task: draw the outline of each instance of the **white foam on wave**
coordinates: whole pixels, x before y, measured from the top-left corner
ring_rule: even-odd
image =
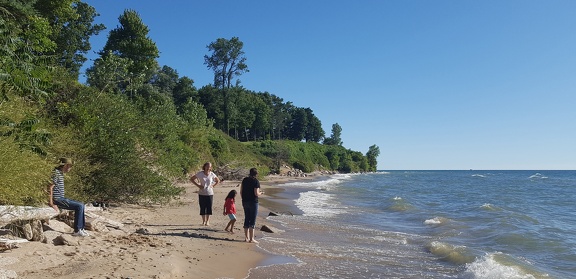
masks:
[[[334,202],[335,196],[331,194],[324,192],[310,191],[300,193],[300,197],[296,201],[296,206],[302,210],[305,216],[311,216],[326,217],[336,215],[345,212],[345,208],[337,206]]]
[[[529,179],[547,179],[548,177],[541,175],[543,174],[537,173],[535,174],[530,176]]]
[[[478,259],[471,263],[467,264],[465,273],[471,277],[469,278],[480,279],[500,278],[515,279],[525,279],[546,278],[550,277],[546,274],[542,274],[530,269],[530,267],[517,261],[502,253],[498,252],[488,254],[483,257]]]
[[[495,206],[489,203],[486,203],[482,205],[481,208],[483,209],[490,210],[495,211],[493,210],[497,210],[499,209]]]
[[[479,177],[483,178],[487,176],[480,174],[473,174],[472,177]]]
[[[398,200],[402,200],[402,198],[398,196],[396,196],[392,199],[397,201]]]
[[[439,225],[448,222],[448,219],[443,217],[434,217],[436,218],[429,219],[424,221],[424,224],[429,225]]]
[[[312,181],[308,180],[302,181],[290,182],[282,185],[282,187],[304,188],[308,188],[322,190],[330,190],[334,187],[341,184],[344,181],[351,179],[354,174],[337,174],[333,175],[326,179],[316,181]]]

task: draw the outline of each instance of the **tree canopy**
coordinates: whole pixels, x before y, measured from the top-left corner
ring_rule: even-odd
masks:
[[[230,168],[248,168],[259,164],[262,174],[276,172],[283,163],[305,171],[330,170],[345,172],[376,171],[376,158],[379,154],[379,148],[373,144],[366,155],[344,148],[340,139],[342,128],[334,123],[331,137],[326,139],[320,120],[310,107],[302,108],[269,92],[256,92],[241,86],[238,77],[248,71],[242,42],[236,36],[228,40],[220,38],[208,45],[209,54],[204,56],[206,65],[214,72],[214,83],[197,88],[192,78],[184,76],[168,65],[159,66],[157,60],[160,53],[149,33],[149,29],[136,11],[126,10],[119,17],[119,26],[109,31],[108,40],[95,61],[87,70],[87,86],[78,82],[79,70],[86,60],[85,55],[90,49],[89,38],[105,29],[94,21],[98,15],[93,7],[78,0],[0,0],[0,133],[0,204],[38,204],[44,202],[43,190],[58,157],[74,157],[75,171],[67,175],[67,191],[72,198],[129,202],[163,202],[178,195],[181,190],[173,182],[181,179],[207,161]]]
[[[211,55],[204,55],[205,65],[214,72],[214,86],[217,88],[230,88],[231,86],[232,79],[246,72],[249,72],[248,67],[245,63],[247,57],[244,57],[243,42],[237,37],[233,37],[229,40],[224,38],[220,38],[206,46],[211,53]]]

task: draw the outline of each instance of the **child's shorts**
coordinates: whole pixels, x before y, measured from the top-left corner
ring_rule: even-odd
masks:
[[[236,218],[235,214],[228,214],[229,219],[232,220],[236,220]]]

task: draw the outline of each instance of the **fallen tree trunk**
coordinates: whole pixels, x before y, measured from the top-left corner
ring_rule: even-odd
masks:
[[[56,211],[50,207],[43,207],[21,206],[10,206],[0,206],[0,227],[1,227],[16,221],[29,220],[43,220],[50,219],[60,214],[61,213]]]

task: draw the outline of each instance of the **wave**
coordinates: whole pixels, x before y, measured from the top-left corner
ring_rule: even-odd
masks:
[[[392,211],[401,211],[399,212],[406,211],[414,208],[413,207],[411,204],[404,200],[400,197],[396,196],[397,197],[392,198],[393,203],[389,207],[388,209]]]
[[[546,176],[541,175],[543,174],[538,173],[535,174],[530,176],[529,179],[545,179],[549,178]]]
[[[426,246],[427,250],[434,255],[439,256],[442,260],[456,264],[464,264],[471,263],[476,259],[468,250],[465,246],[456,246],[442,242],[438,241],[433,241]]]
[[[310,191],[300,193],[300,197],[296,201],[296,205],[299,209],[303,211],[305,216],[313,216],[324,217],[333,216],[342,213],[346,212],[346,207],[341,207],[334,203],[335,196],[331,194],[323,192]]]
[[[472,177],[478,177],[485,178],[486,176],[485,175],[477,174],[473,174]]]
[[[434,218],[425,220],[424,223],[424,224],[429,225],[441,225],[446,223],[450,220],[449,219],[442,217],[436,217]]]
[[[337,174],[327,177],[329,178],[318,180],[308,180],[292,182],[282,184],[282,187],[305,188],[309,188],[321,190],[330,190],[334,187],[339,185],[343,182],[352,178],[356,174]]]
[[[529,263],[525,261],[520,261],[510,256],[497,251],[496,253],[490,253],[478,259],[471,263],[466,264],[466,269],[465,274],[468,276],[465,278],[481,279],[496,278],[521,279],[551,278],[550,276],[537,270]]]
[[[486,204],[483,204],[480,208],[491,211],[498,211],[502,210],[502,209],[489,203],[484,203]]]

